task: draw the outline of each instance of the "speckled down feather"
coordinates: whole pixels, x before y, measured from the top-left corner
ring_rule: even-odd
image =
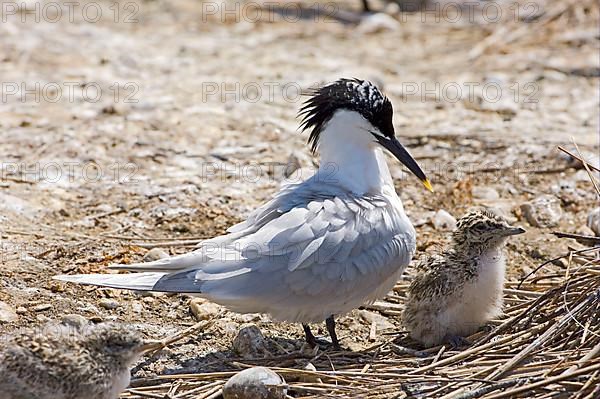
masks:
[[[144,343],[140,334],[128,327],[110,323],[95,326],[91,326],[79,331],[65,325],[48,325],[43,328],[26,330],[7,338],[6,344],[0,351],[0,399],[116,399],[120,393],[129,383],[129,368],[137,359],[141,353],[136,350]]]

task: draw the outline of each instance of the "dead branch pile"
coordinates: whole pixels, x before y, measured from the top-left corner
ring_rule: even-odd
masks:
[[[225,381],[248,363],[270,367],[284,377],[289,384],[289,395],[295,398],[308,397],[369,398],[438,397],[458,399],[487,398],[545,398],[563,392],[573,398],[590,399],[600,397],[600,387],[600,270],[599,247],[569,253],[566,270],[542,275],[520,285],[516,282],[507,284],[505,299],[507,304],[506,318],[488,333],[480,333],[469,338],[474,342],[472,347],[461,351],[447,350],[443,347],[427,351],[408,350],[392,340],[360,353],[345,352],[326,354],[322,352],[313,357],[296,354],[267,359],[257,359],[243,363],[233,361],[225,366],[233,371],[159,376],[153,379],[135,381],[136,388],[130,389],[122,398],[165,398],[196,399],[217,398]],[[335,364],[335,371],[305,371],[302,366],[309,362],[313,363],[318,370],[331,369]]]

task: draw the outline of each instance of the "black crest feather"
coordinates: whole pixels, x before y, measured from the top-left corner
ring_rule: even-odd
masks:
[[[299,113],[302,118],[300,126],[302,130],[312,129],[308,141],[313,153],[317,149],[321,131],[337,110],[344,109],[358,112],[374,126],[378,128],[384,135],[393,136],[394,130],[392,121],[393,113],[392,105],[388,98],[372,83],[364,80],[342,78],[333,83],[307,92],[311,97],[305,101]]]

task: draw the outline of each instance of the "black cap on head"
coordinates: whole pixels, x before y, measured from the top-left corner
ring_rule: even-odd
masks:
[[[305,102],[299,114],[303,118],[301,124],[302,130],[312,129],[308,141],[314,153],[317,149],[321,132],[337,110],[344,110],[353,111],[359,114],[371,124],[375,129],[364,133],[371,134],[376,142],[389,151],[413,173],[424,185],[428,190],[433,191],[432,187],[425,174],[417,163],[395,136],[393,121],[393,108],[389,99],[372,83],[364,80],[343,78],[335,82],[310,92],[311,97]]]
[[[343,109],[357,112],[388,137],[394,137],[393,116],[393,110],[391,102],[375,85],[368,81],[357,79],[342,79],[317,89],[312,90],[307,93],[312,96],[304,103],[299,114],[302,118],[301,126],[302,130],[312,129],[308,142],[314,152],[317,148],[320,134],[323,128],[332,117],[336,111]]]

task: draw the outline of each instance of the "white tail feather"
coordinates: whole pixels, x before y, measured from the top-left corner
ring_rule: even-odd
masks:
[[[199,265],[201,262],[202,255],[194,252],[161,259],[155,261],[131,264],[114,264],[109,266],[108,269],[117,270],[141,272],[172,272],[182,270],[190,267]]]
[[[151,291],[158,280],[167,273],[135,273],[133,274],[99,274],[77,275],[64,275],[54,276],[53,279],[57,280],[82,284],[100,286],[120,289],[124,289],[144,291]]]

